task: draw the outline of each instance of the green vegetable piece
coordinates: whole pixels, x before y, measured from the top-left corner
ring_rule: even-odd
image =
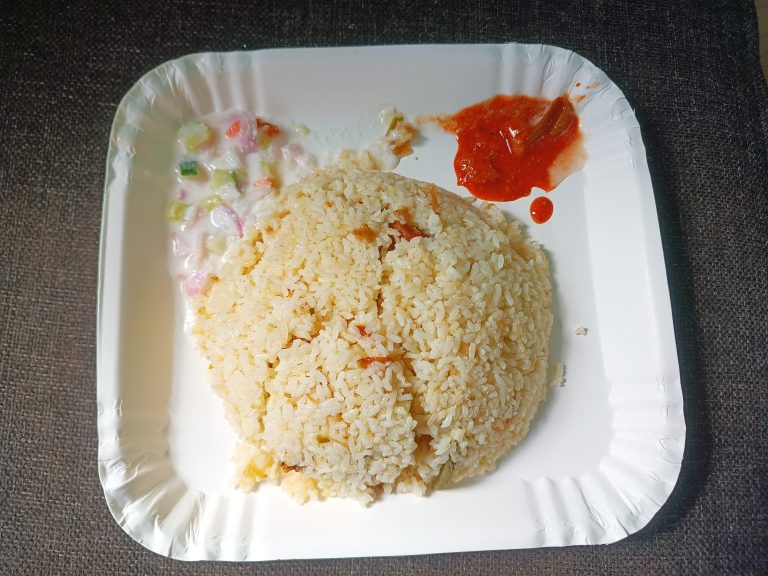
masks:
[[[453,474],[454,464],[450,457],[442,466],[438,475],[432,487],[435,490],[446,489],[451,483]]]
[[[260,163],[260,168],[262,175],[266,178],[270,178],[274,180],[276,177],[275,167],[272,163],[262,160]]]
[[[225,235],[220,233],[208,236],[205,242],[206,247],[212,254],[220,255],[224,253],[226,249],[227,240]]]
[[[217,190],[229,184],[233,184],[237,185],[237,170],[230,170],[214,169],[211,179],[212,189]]]
[[[261,134],[258,138],[258,147],[263,150],[267,148],[268,148],[272,141],[272,137],[266,134]]]
[[[188,122],[181,125],[178,135],[185,148],[189,152],[196,152],[210,144],[213,138],[213,134],[209,127],[203,123]]]
[[[198,176],[199,173],[197,161],[193,160],[182,160],[179,164],[179,172],[182,177],[193,177]]]
[[[174,202],[169,206],[167,211],[166,216],[169,221],[176,221],[174,222],[182,221],[185,215],[188,205],[182,202]]]
[[[205,198],[201,203],[204,208],[209,211],[214,210],[215,206],[222,202],[222,198],[216,195],[212,195]]]

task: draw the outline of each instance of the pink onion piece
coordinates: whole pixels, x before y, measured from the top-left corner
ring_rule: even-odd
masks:
[[[208,275],[200,272],[193,272],[186,277],[183,284],[186,295],[191,298],[198,297],[206,287],[209,279]]]
[[[289,160],[294,160],[303,154],[303,149],[301,145],[297,143],[291,143],[282,147],[282,154],[284,159]]]
[[[172,247],[173,253],[176,257],[181,258],[185,257],[191,254],[191,249],[187,242],[177,234],[172,235]]]
[[[178,200],[183,202],[187,200],[188,196],[188,192],[187,190],[182,188],[183,189],[179,189],[177,196]]]
[[[199,205],[190,205],[186,210],[184,214],[183,219],[181,226],[181,229],[184,230],[188,229],[196,223],[200,216],[201,211]]]
[[[254,117],[248,114],[240,114],[231,121],[240,121],[240,130],[235,139],[242,154],[248,154],[255,151],[257,148],[257,130]]]
[[[211,212],[210,217],[213,225],[228,234],[242,236],[243,234],[243,227],[241,219],[234,210],[223,204],[218,204]]]

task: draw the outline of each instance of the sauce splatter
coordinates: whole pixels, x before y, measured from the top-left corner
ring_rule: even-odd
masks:
[[[378,234],[373,230],[366,224],[360,227],[353,230],[353,234],[359,239],[363,241],[370,242],[374,242]]]
[[[533,221],[538,224],[543,224],[549,220],[553,213],[553,203],[549,198],[542,196],[533,200],[530,207],[530,213]]]
[[[388,357],[364,357],[366,358],[359,359],[358,363],[361,368],[367,368],[372,364],[377,363],[388,364],[394,361],[394,360]]]
[[[553,179],[554,168],[562,164],[570,167],[569,155],[576,159],[582,156],[579,120],[568,96],[564,94],[551,101],[519,95],[500,95],[461,110],[453,115],[439,118],[438,123],[446,130],[456,134],[458,148],[454,163],[458,184],[465,187],[475,196],[481,199],[495,201],[510,201],[529,196],[534,186],[550,192],[564,176],[578,168],[574,160],[572,170],[560,171],[560,180]]]

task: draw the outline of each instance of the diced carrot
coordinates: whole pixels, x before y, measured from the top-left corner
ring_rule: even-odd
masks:
[[[263,178],[258,180],[253,183],[253,187],[256,188],[264,186],[268,186],[272,187],[274,186],[274,182],[272,178]]]
[[[361,368],[365,368],[369,367],[372,363],[380,363],[387,364],[393,362],[394,360],[390,358],[386,357],[367,357],[359,360],[358,359],[358,363]]]
[[[410,225],[396,221],[389,225],[396,229],[404,240],[409,241],[417,237],[428,237],[428,234],[425,233],[418,228]]]
[[[226,137],[233,138],[239,134],[241,130],[241,120],[238,119],[233,122],[226,131]]]
[[[281,132],[280,128],[276,125],[261,119],[257,117],[256,122],[257,128],[266,127],[265,133],[270,137],[274,137]]]
[[[371,332],[363,325],[356,325],[356,327],[361,337],[367,337],[371,336]]]

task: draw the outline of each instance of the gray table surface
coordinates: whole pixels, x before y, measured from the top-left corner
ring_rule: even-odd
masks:
[[[678,0],[662,3],[604,1],[416,2],[241,2],[177,0],[144,4],[130,0],[122,2],[11,2],[0,9],[0,574],[503,574],[752,574],[768,572],[767,477],[768,343],[768,201],[768,100],[758,61],[757,30],[751,1],[701,2]],[[623,89],[641,123],[656,196],[671,292],[688,432],[680,482],[665,506],[645,529],[614,545],[391,558],[275,562],[256,564],[182,563],[153,554],[129,538],[109,515],[98,480],[95,381],[97,263],[105,160],[110,125],[120,98],[142,74],[166,60],[192,52],[294,46],[487,42],[549,43],[572,49],[596,63]]]

